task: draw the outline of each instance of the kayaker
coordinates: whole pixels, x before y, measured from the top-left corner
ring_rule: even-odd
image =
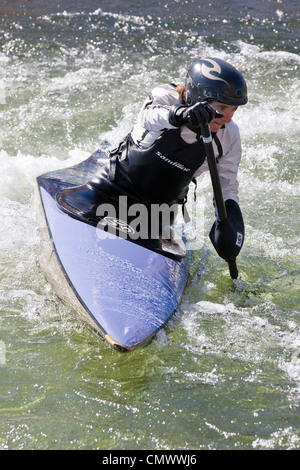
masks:
[[[239,206],[237,174],[242,152],[238,126],[231,120],[238,107],[247,103],[247,88],[245,80],[238,70],[227,62],[218,58],[203,58],[192,64],[187,73],[185,85],[168,84],[156,86],[145,101],[140,112],[136,123],[131,131],[115,150],[110,153],[110,166],[103,169],[85,188],[113,193],[117,187],[122,194],[127,194],[135,200],[146,204],[161,203],[185,205],[189,184],[208,169],[205,151],[199,125],[208,122],[213,138],[213,143],[218,163],[218,168],[222,190],[228,217],[234,229],[228,231],[228,227],[224,227],[216,221],[210,234],[211,239],[217,251],[224,259],[235,258],[243,245],[244,231],[243,217]],[[59,202],[63,205],[70,207],[70,199],[60,197]]]

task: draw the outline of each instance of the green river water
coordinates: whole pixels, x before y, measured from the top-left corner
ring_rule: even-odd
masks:
[[[0,449],[137,450],[234,450],[299,449],[300,346],[299,325],[300,284],[299,213],[300,96],[299,11],[297,1],[213,1],[208,4],[162,0],[150,2],[63,2],[14,2],[0,1],[0,277]],[[186,70],[193,61],[204,55],[221,57],[235,65],[248,80],[249,104],[237,111],[235,120],[239,124],[243,145],[243,158],[240,169],[240,202],[246,223],[246,240],[238,261],[240,277],[233,282],[223,261],[216,255],[207,235],[214,218],[209,177],[205,176],[198,184],[198,199],[205,207],[204,245],[192,253],[189,280],[178,313],[148,346],[126,354],[119,354],[101,341],[61,302],[45,279],[37,263],[40,240],[37,229],[36,190],[35,178],[41,173],[80,162],[102,145],[113,145],[131,129],[142,101],[157,83],[183,82]]]

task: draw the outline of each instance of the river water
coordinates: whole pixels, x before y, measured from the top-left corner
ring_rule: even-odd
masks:
[[[299,411],[300,373],[299,303],[300,299],[299,201],[300,104],[299,9],[298,0],[234,1],[159,1],[6,1],[0,0],[0,211],[1,217],[0,284],[0,449],[100,449],[104,450],[295,449],[300,447]],[[204,55],[221,57],[236,66],[248,80],[249,104],[237,111],[235,119],[240,128],[243,144],[243,158],[240,169],[240,201],[246,224],[246,241],[238,260],[239,280],[231,281],[225,264],[215,253],[207,235],[214,216],[211,204],[212,194],[208,175],[198,185],[198,199],[204,206],[204,244],[192,253],[189,281],[178,312],[150,345],[127,354],[118,353],[96,338],[57,297],[45,279],[37,263],[38,242],[35,178],[41,173],[80,162],[102,145],[113,145],[130,130],[143,99],[156,84],[170,81],[182,83],[187,69],[193,61]]]

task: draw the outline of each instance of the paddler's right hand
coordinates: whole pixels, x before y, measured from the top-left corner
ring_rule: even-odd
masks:
[[[210,123],[213,119],[217,118],[221,118],[223,115],[217,111],[207,102],[199,102],[191,106],[177,105],[173,106],[170,110],[169,117],[169,121],[173,126],[178,127],[191,125],[194,126],[198,126],[201,124],[206,124]]]

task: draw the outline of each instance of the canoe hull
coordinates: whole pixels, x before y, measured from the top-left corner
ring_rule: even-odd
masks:
[[[115,348],[121,351],[129,351],[149,341],[166,322],[175,311],[183,293],[187,280],[187,257],[177,260],[156,252],[72,217],[60,210],[55,199],[56,193],[61,189],[86,182],[95,170],[95,166],[104,155],[94,155],[89,159],[74,167],[42,175],[37,180],[39,189],[44,227],[42,231],[42,247],[39,259],[42,269],[57,293],[93,330]]]

